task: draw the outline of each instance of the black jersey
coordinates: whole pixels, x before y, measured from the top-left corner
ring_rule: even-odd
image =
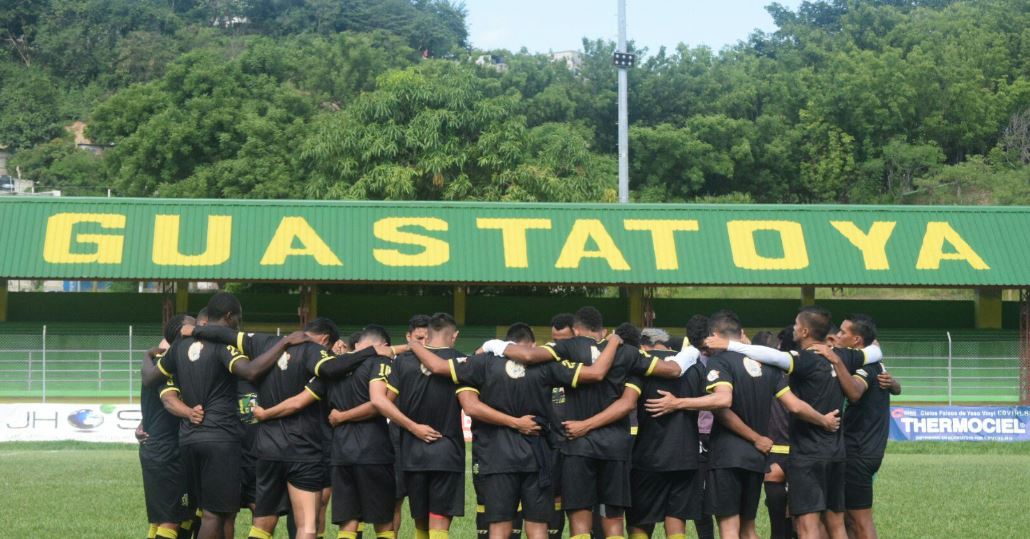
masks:
[[[779,399],[774,399],[771,405],[768,437],[774,442],[774,447],[772,452],[784,454],[789,453],[790,440],[789,439],[789,431],[790,413]],[[782,376],[784,385],[789,385],[788,375],[784,373],[780,375]]]
[[[201,425],[194,425],[185,419],[180,421],[180,445],[211,442],[237,442],[242,438],[243,426],[238,416],[237,382],[232,373],[233,366],[239,359],[249,359],[234,346],[184,337],[174,342],[163,357],[158,360],[157,367],[167,376],[175,379],[180,389],[181,400],[190,408],[201,404],[205,413]]]
[[[322,457],[323,432],[320,422],[326,419],[321,415],[319,406],[311,405],[293,415],[259,423],[254,446],[256,455],[263,460],[290,462],[319,462]],[[314,376],[315,366],[324,357],[331,357],[331,353],[319,344],[308,342],[289,347],[259,383],[257,403],[264,408],[270,408],[299,393],[306,390],[320,400],[323,396],[308,386]]]
[[[396,404],[400,411],[416,423],[428,425],[441,434],[443,438],[428,444],[416,438],[407,430],[400,430],[400,469],[404,471],[440,471],[465,473],[465,446],[460,406],[456,396],[456,389],[452,381],[446,378],[432,375],[410,351],[396,357],[387,379],[388,389],[398,394]],[[445,360],[467,357],[453,348],[428,348]]]
[[[792,353],[794,358],[789,377],[790,388],[796,396],[810,405],[820,414],[842,409],[844,402],[844,394],[832,364],[824,357],[808,350],[804,350]],[[795,416],[791,416],[789,433],[792,457],[821,460],[843,460],[845,456],[842,430],[829,432],[816,425],[806,422]],[[837,348],[833,349],[852,373],[864,363],[864,354],[859,350]]]
[[[627,377],[633,373],[649,375],[659,360],[630,345],[623,345],[616,351],[616,356],[604,380],[597,383],[580,385],[577,376],[566,391],[566,401],[563,412],[566,420],[585,420],[601,412],[623,395]],[[567,441],[560,446],[563,454],[587,457],[605,460],[630,460],[631,452],[630,420],[626,417],[590,432],[585,436]],[[564,360],[591,366],[608,343],[583,336],[578,336],[545,345],[557,360]]]
[[[465,389],[476,391],[485,404],[503,413],[516,417],[531,415],[544,419],[549,429],[546,440],[553,445],[561,431],[552,406],[552,388],[559,386],[571,386],[582,365],[566,361],[529,366],[487,353],[465,358],[449,359],[453,382]],[[472,429],[474,448],[479,466],[479,474],[530,472],[539,470],[530,440],[514,429],[474,420]]]
[[[161,400],[161,396],[168,392],[180,392],[171,377],[163,382],[141,387],[141,422],[143,430],[148,434],[147,440],[140,448],[140,453],[142,457],[155,462],[166,462],[179,459],[179,438],[180,418],[173,415],[165,409]]]
[[[332,465],[375,464],[392,464],[394,460],[394,453],[385,416],[378,416],[362,421],[346,422],[332,429],[332,450],[331,461]],[[376,355],[361,363],[355,370],[348,373],[339,379],[327,382],[329,389],[329,403],[332,409],[345,411],[370,402],[369,383],[376,380],[386,382],[391,370],[391,359]]]
[[[704,395],[704,366],[696,362],[682,376],[673,379],[633,377],[632,383],[641,384],[636,413],[638,426],[632,454],[633,469],[652,471],[690,470],[698,468],[698,431],[696,411],[678,411],[654,418],[645,408],[646,399],[660,398],[659,390],[667,391],[676,397],[698,397]],[[652,350],[649,354],[663,360],[675,356],[676,351]]]
[[[842,428],[844,434],[847,458],[882,458],[884,453],[889,434],[890,391],[880,387],[876,376],[886,371],[882,363],[875,363],[858,368],[854,375],[868,384],[868,388],[857,402],[848,403],[843,415]]]
[[[725,351],[711,357],[707,364],[706,391],[713,392],[720,385],[730,386],[733,395],[731,409],[746,425],[760,435],[767,436],[772,401],[787,388],[780,370],[760,363],[736,352]],[[764,473],[766,469],[766,456],[755,448],[753,444],[736,434],[716,420],[712,427],[710,442],[710,469],[735,468]]]

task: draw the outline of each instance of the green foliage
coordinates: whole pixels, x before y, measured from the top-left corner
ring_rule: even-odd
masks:
[[[8,168],[12,170],[17,167],[24,171],[36,171],[32,178],[36,183],[36,190],[61,189],[65,195],[81,196],[90,195],[105,195],[110,184],[107,182],[101,158],[88,151],[79,150],[69,136],[41,144],[27,150],[16,153],[9,162]]]
[[[616,149],[616,70],[611,66],[612,41],[584,38],[581,62],[574,70],[539,53],[488,51],[504,59],[506,70],[471,65],[481,52],[469,52],[464,5],[447,0],[278,0],[233,1],[165,0],[24,0],[0,11],[0,143],[22,153],[25,174],[77,193],[94,182],[113,185],[117,195],[590,201],[613,199]],[[768,9],[778,28],[721,50],[680,45],[655,51],[637,50],[641,61],[630,74],[631,178],[634,200],[658,202],[715,201],[885,203],[1030,203],[1025,186],[1030,147],[1030,8],[1025,0],[804,1],[795,11],[773,3]],[[73,120],[87,121],[92,140],[115,147],[101,159],[72,157],[54,138]]]

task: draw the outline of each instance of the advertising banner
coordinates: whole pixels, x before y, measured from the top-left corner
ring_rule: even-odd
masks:
[[[136,443],[134,432],[141,419],[140,405],[56,404],[36,404],[0,404],[0,442],[23,441],[65,441],[69,440],[97,442]]]
[[[976,441],[1009,442],[1030,441],[1030,406],[994,407],[973,407],[957,406],[923,407],[896,406],[891,408],[890,440],[899,441]]]
[[[56,404],[0,404],[0,442],[29,441],[71,441],[136,443],[134,432],[141,419],[140,405]],[[471,442],[471,420],[462,412],[462,424],[465,441]]]

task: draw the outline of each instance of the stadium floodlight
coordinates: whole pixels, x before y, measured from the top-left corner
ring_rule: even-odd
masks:
[[[613,62],[614,66],[620,69],[630,69],[636,66],[635,65],[636,55],[632,53],[622,52],[617,51],[613,53]]]

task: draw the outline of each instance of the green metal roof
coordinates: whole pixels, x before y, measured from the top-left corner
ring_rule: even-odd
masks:
[[[704,285],[1030,286],[1030,207],[808,206],[793,205],[519,204],[432,202],[364,202],[12,197],[0,199],[0,278],[51,279],[99,279],[340,282],[531,283]]]

